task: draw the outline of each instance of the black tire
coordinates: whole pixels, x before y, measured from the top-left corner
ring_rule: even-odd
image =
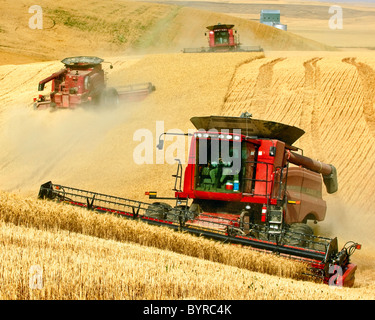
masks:
[[[169,204],[161,202],[156,202],[152,204],[146,209],[146,216],[147,216],[159,219],[166,219],[168,214],[168,213],[172,208]]]
[[[114,88],[108,88],[101,93],[100,98],[100,105],[106,107],[114,107],[118,106],[119,102],[119,96],[117,90]]]
[[[203,211],[199,204],[193,202],[190,207],[189,209],[190,213],[192,213],[194,217],[198,216],[199,214],[203,212]]]
[[[256,238],[257,239],[262,240],[266,240],[264,241],[270,240],[270,237],[265,227],[263,226],[259,226],[255,228],[252,228],[250,231],[250,236],[252,236]]]
[[[184,205],[178,205],[170,210],[167,215],[167,220],[177,222],[181,221],[180,220],[180,216],[183,217],[184,217],[184,213],[189,210],[189,207]]]
[[[289,224],[289,229],[286,233],[284,239],[284,243],[288,245],[297,246],[307,248],[311,247],[313,239],[312,240],[313,231],[311,227],[304,223],[294,223],[290,225]]]

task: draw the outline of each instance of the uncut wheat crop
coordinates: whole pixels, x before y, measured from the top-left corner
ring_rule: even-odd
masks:
[[[303,266],[280,258],[214,242],[129,220],[90,212],[64,205],[40,201],[7,194],[2,192],[0,196],[0,226],[1,230],[0,245],[0,299],[285,299],[293,297],[299,299],[325,299],[329,298],[346,299],[361,299],[370,297],[367,291],[355,291],[348,289],[332,290],[328,286],[298,279]],[[34,275],[29,273],[33,266],[38,266],[42,271],[42,288],[33,288],[30,282]]]

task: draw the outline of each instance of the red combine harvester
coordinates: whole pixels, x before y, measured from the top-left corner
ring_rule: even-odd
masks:
[[[39,97],[34,99],[34,109],[56,108],[61,109],[73,109],[78,106],[89,105],[117,105],[121,100],[129,101],[133,101],[142,99],[156,89],[151,83],[143,83],[125,86],[117,88],[107,88],[104,70],[102,68],[103,59],[96,57],[80,56],[76,57],[65,58],[61,61],[66,67],[39,82],[38,91],[43,91],[46,83],[52,81],[51,90],[50,94],[46,95],[39,95]],[[114,67],[110,65],[111,70]]]
[[[233,29],[234,25],[224,24],[217,23],[219,24],[206,27],[209,30],[208,35],[208,39],[209,47],[191,48],[184,48],[183,51],[185,53],[194,53],[217,52],[261,52],[264,50],[258,46],[241,46],[239,40],[239,36],[236,30]],[[207,33],[204,34],[207,36]]]
[[[65,202],[92,210],[117,214],[151,224],[163,226],[230,243],[237,244],[307,262],[311,267],[311,276],[318,277],[327,284],[350,287],[354,284],[356,265],[350,262],[350,256],[362,245],[350,241],[339,251],[337,238],[331,238],[314,235],[308,221],[323,221],[326,213],[326,203],[322,198],[323,181],[329,194],[338,190],[336,170],[334,166],[314,160],[303,155],[302,150],[292,145],[305,133],[301,129],[280,123],[253,119],[250,114],[245,113],[238,117],[194,117],[190,119],[198,131],[193,134],[188,163],[183,178],[181,161],[175,174],[174,197],[158,197],[156,192],[146,192],[147,196],[157,202],[147,203],[59,185],[48,182],[40,186],[39,197]],[[163,149],[162,136],[170,133],[163,133],[159,139],[158,149]],[[159,200],[172,200],[176,203],[173,206]]]

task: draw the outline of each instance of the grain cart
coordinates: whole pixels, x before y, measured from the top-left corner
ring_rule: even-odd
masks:
[[[47,82],[51,82],[51,92],[47,95],[39,95],[39,97],[34,99],[34,109],[56,108],[61,109],[73,109],[78,106],[89,105],[102,105],[109,106],[116,105],[122,100],[128,101],[142,99],[156,89],[151,83],[141,83],[115,88],[111,87],[107,87],[104,70],[102,68],[103,59],[97,57],[83,56],[65,58],[61,61],[64,65],[64,68],[39,82],[38,91],[43,91]],[[113,68],[111,64],[110,68]]]
[[[361,247],[359,243],[349,242],[339,251],[337,238],[324,237],[315,235],[309,224],[310,221],[323,221],[326,213],[326,203],[322,197],[322,188],[324,184],[328,193],[334,193],[338,190],[337,174],[334,166],[317,161],[303,155],[303,151],[293,145],[304,133],[302,129],[276,122],[253,119],[247,112],[240,117],[194,117],[190,120],[198,130],[193,134],[185,134],[192,136],[188,163],[183,174],[181,161],[178,163],[177,172],[174,176],[174,197],[159,197],[156,191],[145,192],[153,203],[142,202],[54,184],[50,181],[42,185],[38,197],[65,202],[99,212],[108,212],[156,225],[163,226],[229,243],[240,245],[304,261],[311,267],[311,276],[320,278],[325,283],[352,287],[357,266],[350,262],[350,256]],[[163,149],[163,136],[170,133],[163,133],[159,138],[158,148]]]
[[[185,53],[193,53],[216,52],[261,52],[264,50],[258,46],[242,46],[239,41],[239,36],[237,30],[233,29],[235,25],[227,24],[222,24],[218,23],[217,25],[207,26],[208,32],[205,33],[205,36],[207,36],[209,47],[191,48],[184,48],[183,51]]]

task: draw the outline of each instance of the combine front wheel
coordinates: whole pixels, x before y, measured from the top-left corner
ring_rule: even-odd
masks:
[[[159,219],[166,219],[168,213],[172,208],[169,204],[161,202],[153,202],[146,210],[146,216],[147,216]]]
[[[311,227],[304,223],[294,223],[289,226],[289,230],[286,233],[284,238],[285,240],[285,244],[290,245],[302,247],[309,247],[312,243],[312,239],[313,231]]]
[[[106,107],[116,107],[119,103],[119,96],[117,90],[114,88],[109,88],[107,89],[101,93],[100,98],[100,105]]]

